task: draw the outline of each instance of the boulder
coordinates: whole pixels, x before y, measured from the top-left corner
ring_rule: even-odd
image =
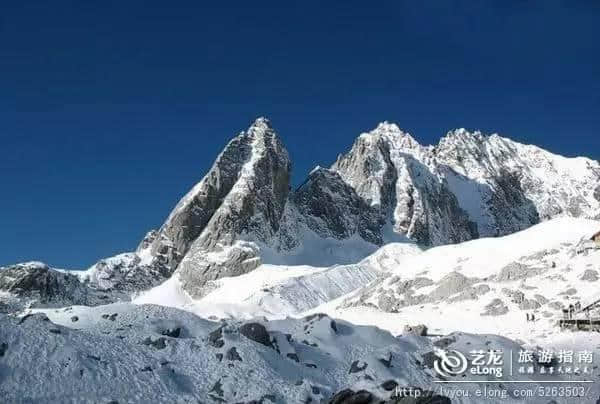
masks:
[[[247,323],[242,325],[239,329],[240,334],[251,340],[268,347],[273,348],[268,331],[266,329],[262,324],[258,323]]]
[[[362,390],[355,392],[349,389],[345,389],[337,393],[330,399],[329,404],[369,404],[375,402],[376,399],[374,395],[366,390]]]
[[[599,277],[598,278],[598,273],[596,270],[586,269],[580,278],[581,280],[585,281],[594,282],[598,281]]]
[[[508,313],[509,309],[501,299],[495,297],[489,304],[485,306],[485,312],[480,315],[484,316],[499,316]]]
[[[403,330],[402,335],[410,335],[423,336],[427,336],[428,329],[426,325],[420,324],[419,325],[415,325],[413,326],[409,325],[405,325],[405,326]]]

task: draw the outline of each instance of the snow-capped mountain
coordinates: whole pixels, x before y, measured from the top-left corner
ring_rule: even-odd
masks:
[[[600,163],[584,158],[566,158],[495,135],[486,136],[461,129],[450,132],[435,146],[422,146],[409,134],[386,122],[359,136],[349,152],[340,156],[330,169],[316,167],[296,190],[290,186],[291,162],[282,141],[267,119],[260,118],[228,143],[204,178],[182,198],[159,229],[149,232],[141,242],[137,251],[101,261],[81,276],[93,289],[130,292],[154,286],[176,273],[188,293],[198,298],[207,293],[206,282],[224,277],[240,275],[256,269],[260,264],[325,266],[356,263],[388,242],[415,242],[422,246],[436,246],[484,237],[510,234],[551,218],[561,216],[600,218]]]
[[[232,245],[242,234],[250,234],[258,240],[269,243],[279,228],[280,221],[288,195],[291,165],[287,153],[280,140],[265,118],[258,118],[250,128],[230,141],[221,153],[207,175],[179,202],[158,232],[149,234],[140,247],[140,254],[148,251],[155,260],[166,266],[167,273],[172,273],[181,263],[184,270],[190,263],[202,258],[209,251],[217,249],[221,244]],[[214,268],[215,262],[210,262],[202,271],[217,273],[224,268]],[[240,249],[240,262],[243,262],[243,249]],[[248,265],[251,270],[253,264],[249,261]]]
[[[427,246],[455,243],[481,237],[506,235],[551,218],[563,215],[590,218],[600,215],[600,163],[584,158],[566,158],[495,135],[487,136],[462,129],[450,132],[435,146],[423,146],[393,123],[382,123],[375,130],[360,135],[349,152],[340,156],[330,169],[316,168],[296,190],[290,191],[290,161],[286,149],[267,119],[261,118],[227,145],[207,175],[177,205],[159,231],[149,233],[137,252],[145,262],[164,267],[167,274],[178,272],[185,289],[195,296],[203,296],[206,282],[225,276],[234,276],[249,272],[263,263],[317,264],[311,251],[325,245],[327,253],[318,254],[322,266],[342,261],[343,251],[353,249],[361,259],[383,244],[394,241],[411,241]]]
[[[600,230],[600,163],[584,158],[566,158],[498,136],[457,130],[449,133],[436,146],[423,146],[392,123],[384,123],[357,138],[352,148],[329,168],[316,167],[295,190],[290,185],[291,163],[287,150],[269,121],[262,117],[228,143],[206,176],[180,200],[161,227],[146,234],[136,251],[101,260],[86,271],[68,271],[33,262],[0,268],[0,397],[7,402],[162,402],[309,403],[480,403],[477,397],[448,398],[433,388],[465,380],[437,375],[432,367],[439,349],[464,351],[492,348],[510,351],[570,345],[591,350],[600,357],[600,341],[595,333],[568,333],[555,327],[564,306],[600,299],[600,245],[590,237]],[[543,376],[508,374],[500,381],[483,374],[470,379],[473,385],[503,389],[514,380],[535,385]],[[556,380],[576,383],[597,381],[598,374],[556,375]],[[548,403],[547,397],[538,398],[492,397],[485,402]],[[429,390],[423,400],[398,397],[396,387]],[[582,402],[594,402],[600,394],[600,384],[594,383]]]
[[[440,245],[482,237],[506,235],[526,228],[543,220],[563,215],[577,217],[598,218],[600,214],[600,163],[586,158],[567,158],[553,154],[534,146],[524,145],[498,135],[485,136],[479,132],[471,133],[463,129],[451,131],[435,146],[422,146],[409,134],[402,131],[394,124],[382,123],[373,131],[359,135],[350,152],[339,157],[332,168],[392,225],[395,232],[403,234],[420,243],[431,245]]]

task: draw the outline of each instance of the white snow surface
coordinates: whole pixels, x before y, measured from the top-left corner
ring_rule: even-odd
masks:
[[[600,278],[600,250],[592,250],[585,254],[576,254],[578,246],[600,227],[600,222],[586,219],[560,218],[541,223],[526,230],[504,237],[479,239],[459,244],[436,247],[423,251],[411,244],[401,243],[388,244],[357,264],[326,267],[265,265],[245,275],[220,279],[210,283],[211,292],[201,299],[194,301],[187,296],[174,278],[134,299],[135,303],[163,304],[188,310],[205,317],[224,318],[250,318],[257,315],[272,319],[322,312],[360,324],[377,326],[399,335],[406,324],[424,323],[437,333],[460,331],[476,333],[494,333],[531,342],[557,332],[554,323],[560,316],[560,310],[548,307],[548,303],[555,302],[566,305],[580,300],[584,302],[594,300],[598,295],[596,282],[580,280],[585,270],[598,271]],[[430,294],[445,277],[456,273],[469,278],[477,278],[473,285],[488,285],[491,290],[476,298],[447,303],[442,301],[407,306],[399,309],[399,313],[390,313],[378,308],[378,298],[387,290],[392,290],[398,282],[423,277],[429,279],[433,284],[417,290],[421,294]],[[522,290],[526,299],[534,299],[534,295],[542,295],[548,302],[533,310],[520,310],[501,289]],[[502,270],[514,263],[521,263],[537,273],[525,278],[503,281],[494,280]],[[509,306],[508,314],[500,316],[481,316],[485,306],[497,297]],[[539,320],[534,325],[525,321],[525,312],[538,313]],[[356,304],[361,294],[370,295],[364,304]],[[571,288],[577,289],[575,295],[564,294]],[[543,312],[552,314],[543,318]]]
[[[296,315],[354,291],[358,290],[371,282],[384,276],[384,272],[400,268],[404,260],[421,252],[420,248],[413,244],[403,243],[393,243],[383,247],[357,264],[335,265],[328,267],[319,267],[303,265],[278,265],[264,264],[249,273],[234,277],[228,277],[209,282],[210,293],[198,300],[192,300],[180,286],[176,275],[161,285],[137,296],[132,302],[140,304],[158,304],[185,309],[205,317],[228,318],[251,318],[258,315],[271,319],[276,319]]]
[[[560,306],[593,300],[598,294],[598,281],[589,276],[592,270],[600,276],[600,247],[588,240],[600,227],[600,221],[558,217],[509,236],[482,239],[423,250],[409,243],[388,244],[356,264],[321,267],[264,264],[248,274],[211,281],[208,293],[200,300],[191,299],[181,288],[176,275],[159,286],[135,296],[132,302],[93,307],[72,306],[61,309],[35,309],[49,316],[49,322],[36,315],[21,320],[0,313],[0,360],[0,389],[4,402],[164,402],[244,402],[261,399],[281,403],[318,402],[345,388],[366,389],[383,398],[390,396],[380,385],[392,379],[401,386],[416,386],[440,392],[434,371],[426,365],[425,355],[438,349],[435,344],[449,338],[450,348],[464,352],[491,347],[509,352],[540,348],[590,350],[600,361],[600,338],[598,333],[562,331],[555,324],[561,315]],[[537,387],[542,375],[509,375],[507,367],[501,383],[488,376],[469,376],[470,384],[444,383],[447,392],[459,388],[491,388],[507,388],[512,380],[528,381],[524,386]],[[554,381],[567,381],[590,388],[580,403],[594,403],[600,395],[600,383],[577,384],[583,380],[597,381],[598,374],[554,376]],[[265,346],[240,334],[242,322],[258,322],[267,329],[271,346]],[[426,324],[432,337],[401,336],[406,325]],[[518,399],[510,396],[485,400],[491,403],[548,403],[549,398]],[[493,315],[482,315],[494,299],[500,299],[507,310]],[[523,293],[522,300],[540,303],[524,309],[506,291]],[[454,397],[451,403],[482,403],[477,397]],[[222,346],[216,346],[210,333],[222,327]],[[525,322],[525,313],[535,314],[536,322]],[[392,368],[383,364],[392,354]],[[554,399],[558,403],[572,402],[563,398]]]
[[[459,244],[437,247],[408,258],[382,281],[372,286],[327,303],[311,311],[322,312],[360,324],[375,325],[396,334],[400,333],[405,325],[424,323],[435,333],[444,334],[456,331],[497,334],[535,344],[549,341],[560,334],[555,322],[562,317],[561,309],[551,307],[550,303],[555,302],[566,307],[579,301],[593,301],[598,295],[598,281],[581,280],[586,271],[600,272],[600,248],[592,248],[582,252],[581,247],[595,229],[600,228],[600,222],[591,220],[567,218],[560,218],[542,223],[524,231],[500,238],[479,239]],[[420,277],[432,280],[431,285],[416,289],[416,295],[429,295],[441,285],[446,277],[457,273],[468,278],[477,278],[472,285],[488,285],[489,291],[469,299],[459,299],[459,293],[434,301],[415,304],[399,305],[396,312],[381,310],[380,300],[381,296],[394,296],[401,302],[407,297],[396,290],[402,282],[414,280]],[[522,291],[525,299],[540,301],[540,305],[534,309],[520,309],[502,290]],[[502,299],[509,311],[504,315],[484,316],[485,306],[495,299]],[[498,280],[504,269],[518,263],[512,279]],[[538,319],[534,323],[526,322],[526,313],[535,314]],[[530,271],[530,275],[525,277],[526,271]]]
[[[238,402],[265,399],[275,403],[297,403],[327,399],[336,392],[349,387],[355,390],[366,389],[381,397],[389,397],[390,393],[381,387],[382,382],[392,380],[402,386],[415,386],[440,392],[432,369],[426,363],[426,356],[437,349],[436,344],[445,339],[412,336],[398,337],[373,326],[359,326],[323,315],[272,321],[256,320],[268,333],[267,345],[247,337],[240,331],[242,323],[234,320],[219,322],[208,321],[187,312],[161,306],[122,303],[96,307],[75,306],[56,310],[35,310],[48,316],[49,322],[38,314],[20,320],[0,315],[0,339],[6,344],[2,359],[3,378],[0,384],[4,402],[133,402],[184,403],[201,401]],[[523,347],[510,340],[499,336],[456,333],[448,336],[449,348],[463,351],[493,349],[516,352]],[[505,364],[503,382],[496,381],[490,376],[470,376],[469,388],[483,387],[477,383],[486,381],[489,387],[499,388],[513,380],[529,381],[535,387],[540,375],[511,376]],[[542,399],[517,399],[509,397],[485,400],[490,403],[547,403]],[[479,403],[478,398],[464,398],[451,401],[459,403]],[[588,380],[580,375],[555,379],[576,381]],[[576,336],[580,347],[591,342],[584,336]],[[600,385],[591,385],[590,396],[597,396]],[[462,386],[451,384],[446,388]]]

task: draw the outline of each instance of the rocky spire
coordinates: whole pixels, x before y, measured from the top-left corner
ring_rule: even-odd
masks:
[[[197,250],[214,248],[218,243],[231,244],[240,233],[250,233],[258,239],[266,239],[276,232],[289,190],[289,183],[291,166],[287,152],[276,133],[266,118],[258,118],[246,131],[241,133],[228,143],[207,174],[177,205],[151,242],[143,241],[147,248],[141,250],[162,264],[167,272],[172,273],[177,267],[194,243]]]

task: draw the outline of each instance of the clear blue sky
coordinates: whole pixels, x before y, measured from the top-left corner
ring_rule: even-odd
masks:
[[[201,1],[127,1],[67,2],[59,1],[3,2],[0,12],[0,211],[0,265],[37,258],[57,267],[86,268],[98,259],[134,248],[147,230],[159,226],[179,198],[202,177],[228,139],[247,126],[256,116],[267,115],[280,133],[294,161],[294,180],[297,184],[315,164],[329,165],[339,152],[347,150],[357,135],[384,120],[394,121],[423,143],[434,143],[451,128],[461,127],[499,133],[564,154],[600,158],[600,2],[591,0],[498,1],[269,1],[223,2],[209,6]]]

